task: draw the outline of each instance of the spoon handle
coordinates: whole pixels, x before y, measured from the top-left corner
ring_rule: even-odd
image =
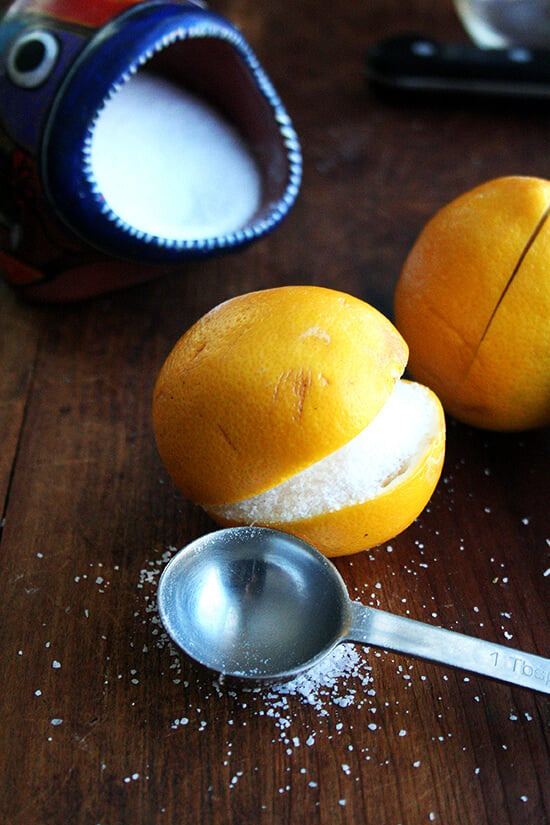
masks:
[[[507,682],[550,694],[550,660],[542,657],[489,642],[366,606],[357,602],[351,602],[352,621],[344,640],[403,653],[477,673]]]

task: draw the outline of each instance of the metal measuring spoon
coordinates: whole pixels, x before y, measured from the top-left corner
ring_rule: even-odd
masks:
[[[336,568],[314,548],[293,536],[266,528],[239,527],[216,531],[196,540],[175,555],[162,573],[158,590],[158,608],[162,622],[173,641],[196,661],[222,674],[253,680],[288,680],[322,660],[335,646],[343,642],[353,642],[408,654],[463,669],[550,694],[550,660],[382,611],[351,600]]]

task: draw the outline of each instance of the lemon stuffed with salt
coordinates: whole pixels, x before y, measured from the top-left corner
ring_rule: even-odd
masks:
[[[387,541],[408,527],[427,505],[439,478],[444,458],[445,428],[442,406],[428,387],[401,379],[409,355],[406,343],[389,320],[367,303],[346,293],[315,286],[290,286],[247,293],[217,306],[196,322],[175,345],[158,375],[153,398],[153,426],[160,455],[177,487],[222,526],[256,524],[281,530],[305,539],[329,557],[357,552]]]

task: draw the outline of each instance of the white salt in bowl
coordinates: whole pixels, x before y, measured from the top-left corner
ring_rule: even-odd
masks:
[[[265,235],[283,220],[297,197],[301,176],[301,156],[297,136],[277,93],[242,35],[221,16],[193,3],[160,3],[133,6],[111,26],[107,24],[83,51],[50,111],[42,151],[44,187],[56,211],[77,236],[99,250],[122,257],[162,263],[233,249]]]

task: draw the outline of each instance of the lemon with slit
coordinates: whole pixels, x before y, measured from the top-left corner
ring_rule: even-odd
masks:
[[[550,424],[550,182],[539,178],[516,176],[493,179],[463,194],[436,213],[421,232],[405,262],[395,292],[395,322],[411,349],[408,367],[411,376],[433,388],[450,415],[472,426],[501,431],[523,430]]]
[[[368,303],[342,292],[315,286],[289,286],[253,292],[230,299],[204,315],[179,340],[165,362],[156,381],[153,400],[153,426],[160,455],[176,486],[222,525],[254,524],[276,528],[303,538],[329,556],[357,552],[390,539],[410,525],[426,506],[440,477],[445,452],[445,424],[441,403],[429,388],[401,379],[407,360],[407,345],[390,321]]]

